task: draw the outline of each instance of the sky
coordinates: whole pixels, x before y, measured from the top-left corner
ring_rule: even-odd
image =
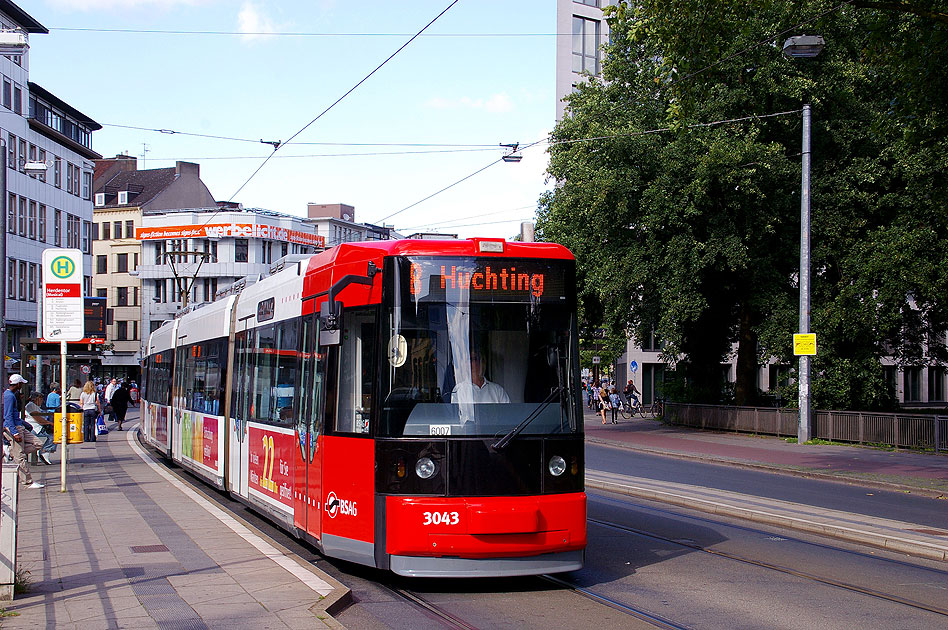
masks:
[[[259,140],[285,142],[352,88],[453,2],[449,0],[366,0],[359,2],[336,0],[22,0],[18,3],[51,32],[30,36],[30,79],[104,126],[93,134],[93,149],[107,158],[123,152],[138,158],[139,169],[173,166],[176,159],[199,163],[202,179],[215,198],[304,217],[307,202],[352,204],[357,222],[386,223],[405,233],[428,231],[510,238],[519,233],[521,221],[533,219],[540,194],[552,186],[544,175],[548,160],[544,142],[523,151],[521,163],[501,162],[501,143],[531,144],[547,138],[555,119],[555,3],[548,0],[460,0],[374,74],[278,152],[252,177],[273,149]],[[421,203],[415,203],[491,164],[486,170]],[[202,31],[197,34],[116,31]],[[227,140],[185,134],[236,138]]]

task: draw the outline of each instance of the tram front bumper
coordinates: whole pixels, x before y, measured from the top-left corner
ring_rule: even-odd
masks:
[[[518,557],[581,550],[586,547],[586,497],[584,493],[520,497],[432,498],[410,498],[390,496],[386,500],[387,521],[386,552],[394,556],[418,556],[431,557],[450,556],[467,558]]]

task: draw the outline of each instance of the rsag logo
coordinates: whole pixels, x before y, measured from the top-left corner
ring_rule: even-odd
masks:
[[[57,278],[64,279],[68,278],[74,274],[76,267],[72,259],[66,256],[58,256],[51,262],[51,271]]]
[[[356,502],[338,498],[335,492],[331,492],[326,496],[325,509],[331,518],[335,518],[337,513],[349,516],[357,516],[357,506]]]

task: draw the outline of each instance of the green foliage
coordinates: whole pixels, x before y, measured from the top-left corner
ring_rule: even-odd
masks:
[[[604,325],[612,336],[646,339],[653,329],[665,342],[665,353],[687,385],[684,400],[720,402],[724,388],[720,366],[737,343],[738,381],[733,395],[739,405],[755,402],[757,366],[770,358],[793,364],[791,336],[797,328],[801,121],[800,114],[763,118],[754,115],[799,110],[802,102],[813,104],[812,176],[812,330],[818,334],[819,355],[814,362],[814,401],[819,407],[886,409],[895,403],[878,360],[889,348],[900,363],[941,362],[948,357],[922,353],[926,334],[948,328],[948,176],[948,28],[945,23],[907,10],[845,7],[813,0],[800,2],[693,0],[673,3],[649,0],[621,3],[606,10],[612,31],[603,66],[604,81],[590,80],[569,97],[569,115],[554,128],[549,171],[559,186],[540,200],[537,235],[570,246],[579,260],[578,284],[587,325]],[[818,59],[790,61],[780,54],[781,40],[754,47],[755,43],[804,21],[806,32],[823,34],[828,46]],[[707,126],[702,123],[742,118],[742,122]],[[929,10],[944,12],[944,1]]]

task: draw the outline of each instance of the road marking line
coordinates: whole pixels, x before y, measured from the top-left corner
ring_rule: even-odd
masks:
[[[138,427],[137,423],[126,435],[126,439],[138,456],[154,471],[165,479],[259,551],[320,595],[327,596],[334,590],[332,586],[276,548],[208,500],[153,462],[134,438]]]

